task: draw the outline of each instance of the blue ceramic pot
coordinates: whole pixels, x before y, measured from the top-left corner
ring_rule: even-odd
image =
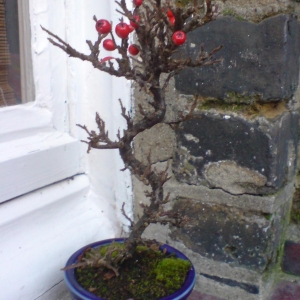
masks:
[[[98,297],[84,289],[78,284],[75,278],[75,269],[71,269],[64,272],[64,276],[65,282],[74,300],[106,300]],[[192,291],[195,283],[196,273],[193,266],[188,273],[185,281],[181,288],[176,292],[171,295],[157,299],[160,300],[184,300],[188,298]],[[69,259],[65,265],[70,265],[76,263],[79,255],[88,247],[94,248],[112,243],[113,242],[123,242],[125,238],[119,238],[115,239],[110,239],[97,242],[93,243],[82,248],[75,252]],[[184,254],[174,248],[170,246],[165,244],[160,247],[161,250],[167,249],[167,253],[170,254],[174,253],[178,257],[182,259],[189,260]]]

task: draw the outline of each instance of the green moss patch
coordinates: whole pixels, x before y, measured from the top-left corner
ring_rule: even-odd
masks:
[[[234,11],[230,9],[227,9],[223,10],[222,14],[225,16],[230,16],[235,18],[240,21],[245,21],[246,19],[234,12]]]
[[[100,269],[89,267],[83,268],[77,268],[75,272],[76,278],[80,285],[97,296],[105,299],[114,300],[125,300],[129,299],[142,300],[154,300],[171,294],[180,288],[185,280],[187,273],[191,266],[189,261],[182,260],[172,255],[167,255],[160,251],[154,250],[144,246],[138,246],[132,257],[123,262],[119,269],[119,276],[110,276],[112,272],[104,268]],[[105,254],[106,250],[100,249],[101,253]]]
[[[228,97],[224,99],[206,98],[202,97],[198,97],[197,102],[197,110],[208,110],[213,109],[219,112],[230,113],[232,112],[241,114],[245,117],[252,118],[259,116],[264,116],[269,119],[273,119],[280,115],[285,111],[287,111],[286,102],[270,102],[264,103],[259,101],[259,96],[244,96],[239,94],[233,93],[228,93]]]
[[[194,0],[176,0],[175,3],[177,5],[183,7],[187,6],[189,4],[193,4],[194,2]]]
[[[118,252],[117,248],[118,249],[124,249],[124,247],[125,247],[123,243],[116,243],[116,242],[111,245],[110,244],[105,246],[103,246],[99,249],[101,256],[105,256],[107,249],[113,245],[113,246],[116,250],[112,252],[112,258],[116,257],[118,253]],[[87,255],[88,257],[88,252]]]

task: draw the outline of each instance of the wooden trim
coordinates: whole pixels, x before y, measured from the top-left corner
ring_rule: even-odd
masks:
[[[24,138],[16,139],[1,144],[0,171],[0,203],[14,198],[53,183],[75,175],[80,173],[80,169],[79,160],[81,143],[66,134],[52,130],[50,131],[40,132]]]
[[[21,80],[22,102],[25,103],[30,102],[35,100],[35,92],[33,76],[33,69],[31,51],[31,36],[30,23],[29,4],[29,0],[18,0],[19,25],[20,54]]]

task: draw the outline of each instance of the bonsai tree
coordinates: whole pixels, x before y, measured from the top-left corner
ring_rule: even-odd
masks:
[[[145,184],[151,187],[151,192],[147,192],[146,196],[150,198],[150,205],[143,205],[143,214],[138,221],[132,220],[125,212],[123,203],[122,212],[130,223],[131,232],[125,242],[125,247],[120,250],[117,256],[112,256],[113,248],[103,258],[95,254],[80,262],[65,269],[88,265],[96,267],[105,266],[118,275],[118,264],[130,257],[137,244],[141,243],[141,236],[146,227],[151,223],[171,224],[180,227],[186,223],[186,217],[172,211],[165,211],[162,206],[169,201],[169,195],[164,196],[163,189],[164,183],[169,180],[167,168],[163,171],[158,171],[151,166],[150,159],[147,165],[135,158],[132,143],[137,135],[159,123],[166,123],[164,119],[166,112],[165,91],[170,79],[186,67],[199,67],[212,65],[220,61],[212,56],[223,46],[216,47],[209,52],[205,52],[204,47],[200,48],[197,59],[174,57],[177,50],[186,40],[186,34],[214,20],[217,14],[217,9],[212,6],[211,0],[205,0],[203,4],[198,6],[196,1],[184,7],[176,6],[169,1],[163,4],[161,0],[133,0],[134,10],[130,11],[126,4],[126,0],[117,1],[121,18],[114,31],[110,22],[102,19],[98,20],[94,15],[99,38],[94,42],[86,41],[90,50],[89,54],[79,52],[52,32],[43,28],[50,36],[49,41],[55,46],[59,47],[71,57],[77,58],[91,63],[93,67],[112,76],[123,77],[136,83],[139,88],[152,96],[152,100],[143,99],[153,108],[146,112],[139,105],[140,120],[135,120],[126,110],[120,99],[121,115],[126,121],[128,127],[122,132],[117,132],[115,140],[110,139],[105,126],[105,122],[97,112],[95,120],[98,128],[98,132],[90,130],[84,125],[77,125],[87,132],[87,139],[83,142],[88,145],[87,153],[94,149],[118,149],[124,164],[124,169],[129,169],[132,174]],[[101,47],[109,51],[118,51],[119,57],[110,56],[100,59]],[[187,116],[181,116],[176,122],[178,123],[192,117],[196,103],[196,99]],[[136,44],[129,45],[128,35],[135,30]],[[116,40],[116,35],[121,39],[120,43]],[[161,74],[168,74],[162,79]]]

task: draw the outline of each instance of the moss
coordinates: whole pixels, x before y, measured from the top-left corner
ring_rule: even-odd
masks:
[[[225,9],[225,11],[224,9],[222,13],[224,17],[225,16],[230,16],[235,18],[239,21],[245,21],[246,19],[239,15],[234,12],[233,10],[229,9]]]
[[[292,211],[291,214],[291,218],[293,222],[293,223],[300,224],[300,210],[296,210],[298,211]]]
[[[154,271],[156,275],[156,280],[160,281],[165,283],[166,287],[171,289],[176,290],[180,288],[184,281],[184,277],[188,270],[190,269],[191,265],[189,261],[181,260],[180,260],[176,258],[165,258],[158,264]]]
[[[138,299],[149,300],[155,300],[171,294],[178,290],[184,281],[187,273],[191,266],[189,261],[182,260],[163,252],[155,250],[146,246],[142,245],[137,247],[132,257],[126,260],[118,268],[119,277],[111,276],[111,271],[104,268],[103,269],[87,267],[82,269],[77,267],[76,272],[76,279],[82,287],[99,297],[112,300]],[[105,245],[106,250],[100,250],[106,252],[108,247]]]
[[[250,105],[242,103],[228,103],[223,100],[213,99],[215,100],[210,100],[200,103],[197,105],[197,109],[202,110],[206,110],[215,109],[220,110],[226,112],[232,112],[241,113],[250,116],[257,115],[258,111],[255,106]]]
[[[186,170],[190,172],[194,171],[195,167],[191,164],[190,163],[186,163],[184,167],[185,167]]]
[[[268,18],[273,17],[280,14],[293,14],[295,9],[294,9],[293,5],[289,5],[285,8],[281,8],[276,11],[272,10],[264,14],[255,13],[247,12],[244,16],[240,15],[234,10],[230,8],[224,9],[221,13],[225,16],[230,16],[235,18],[239,21],[246,21],[255,23],[259,23],[264,20]],[[300,0],[293,0],[299,2]]]
[[[300,188],[297,188],[295,191],[293,199],[293,201],[290,218],[291,222],[295,224],[300,224]]]
[[[122,243],[112,243],[111,245],[107,245],[99,248],[99,249],[101,256],[105,256],[105,255],[107,251],[107,249],[112,247],[116,248],[116,250],[112,252],[112,258],[116,257],[118,253],[117,249],[122,249],[124,248],[124,244]]]
[[[224,101],[228,103],[235,103],[240,104],[244,103],[247,104],[252,104],[261,100],[261,95],[257,94],[251,95],[242,94],[238,93],[232,91],[227,93],[225,98]]]
[[[270,221],[272,218],[272,214],[265,213],[261,214],[268,220]]]
[[[261,98],[260,95],[253,95],[249,96],[243,95],[233,92],[229,92],[225,99],[210,98],[200,97],[197,98],[197,110],[208,110],[213,109],[225,113],[229,112],[233,112],[241,114],[249,118],[254,118],[258,116],[264,116],[269,119],[272,119],[280,115],[285,111],[287,111],[286,106],[286,102],[269,102],[265,103],[261,102]]]
[[[175,5],[183,7],[187,6],[189,4],[193,4],[194,2],[194,0],[176,0],[175,3]]]
[[[150,249],[146,246],[142,245],[138,245],[136,248],[136,251],[140,253],[143,252],[147,251]]]

